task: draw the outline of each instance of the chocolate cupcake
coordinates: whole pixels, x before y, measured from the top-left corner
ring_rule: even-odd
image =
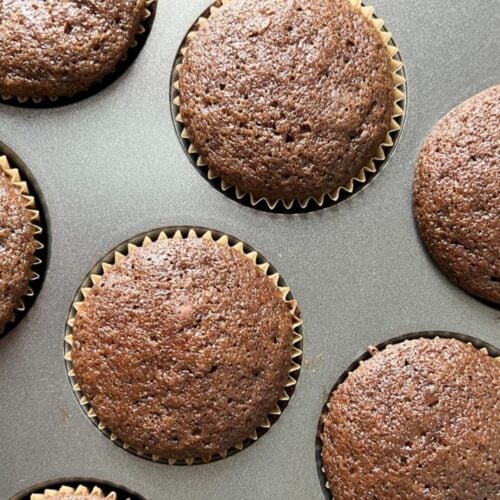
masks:
[[[148,0],[102,0],[98,2],[79,2],[10,0],[3,5],[1,13],[0,48],[0,95],[5,99],[16,96],[21,102],[30,98],[36,100],[71,96],[85,90],[114,71],[120,60],[126,58],[128,50],[135,44],[135,36],[143,30],[142,22],[150,14],[147,8]]]
[[[323,466],[333,497],[337,500],[368,498],[392,498],[395,493],[403,499],[442,498],[494,499],[500,489],[500,427],[497,422],[500,409],[500,365],[496,359],[471,345],[452,338],[420,338],[390,345],[380,351],[372,350],[372,357],[361,363],[332,393],[323,416],[321,433]]]
[[[90,490],[88,487],[81,485],[75,488],[68,486],[62,486],[58,489],[45,489],[43,493],[32,493],[29,500],[116,500],[117,496],[115,492],[112,492],[105,494],[102,489],[96,486]]]
[[[18,170],[10,168],[8,161],[5,156],[0,156],[0,298],[0,334],[4,332],[7,323],[14,321],[18,312],[24,309],[24,298],[33,293],[30,287],[30,281],[39,276],[33,271],[33,265],[40,263],[35,254],[40,245],[35,236],[40,233],[41,229],[33,223],[38,220],[38,212],[34,209],[34,199],[29,195],[26,183],[20,181]]]
[[[470,293],[495,304],[500,304],[500,174],[500,160],[498,154],[500,139],[500,84],[486,90],[464,102],[441,119],[427,139],[418,159],[414,188],[415,213],[422,238],[435,262],[452,281]]]
[[[215,455],[226,456],[229,449],[241,449],[246,439],[257,439],[257,428],[270,426],[269,415],[280,415],[279,401],[288,399],[286,387],[296,384],[290,373],[300,368],[291,359],[301,354],[293,345],[301,338],[294,330],[301,324],[295,313],[296,303],[287,299],[289,290],[278,286],[279,275],[267,276],[268,264],[257,265],[255,252],[246,254],[241,243],[231,247],[226,236],[214,242],[210,231],[200,238],[192,229],[186,239],[178,231],[171,240],[162,232],[154,243],[148,237],[140,247],[129,245],[127,257],[117,253],[114,265],[103,264],[104,275],[93,275],[94,287],[82,290],[83,302],[75,304],[76,314],[70,322],[72,329],[67,340],[72,345],[69,356],[77,383],[75,389],[83,394],[82,404],[90,404],[90,416],[96,416],[100,426],[111,431],[111,439],[117,440],[125,447],[156,460],[193,462],[196,458],[208,461]]]
[[[254,204],[265,199],[271,208],[281,201],[288,208],[296,199],[304,207],[312,198],[322,205],[325,195],[338,200],[340,187],[352,190],[353,179],[365,180],[364,170],[376,158],[386,158],[382,146],[393,145],[389,133],[400,127],[392,118],[403,113],[395,103],[404,96],[397,88],[404,80],[397,72],[402,64],[394,59],[397,49],[388,45],[391,35],[381,31],[382,21],[373,18],[373,9],[362,7],[359,1],[337,0],[232,0],[212,9],[208,18],[200,18],[197,29],[191,32],[182,51],[183,59],[178,68],[178,81],[180,114],[178,118],[185,126],[182,136],[192,143],[191,152],[199,152],[201,164],[207,164],[210,178],[221,177],[223,189],[235,185],[238,198],[249,193]]]

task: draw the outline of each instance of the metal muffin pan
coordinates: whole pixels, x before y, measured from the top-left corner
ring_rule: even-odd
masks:
[[[409,332],[437,330],[460,332],[500,346],[500,311],[477,300],[450,283],[432,262],[421,243],[413,220],[411,190],[416,156],[428,132],[442,115],[470,96],[500,81],[499,40],[486,34],[494,33],[500,12],[497,0],[401,3],[397,0],[373,0],[377,15],[384,19],[402,53],[408,80],[407,114],[400,141],[383,170],[364,189],[335,206],[304,214],[274,214],[245,207],[213,188],[195,169],[179,143],[170,110],[170,77],[177,50],[191,24],[209,6],[210,0],[159,0],[155,20],[148,40],[136,60],[122,76],[94,96],[65,106],[33,109],[0,104],[0,141],[10,147],[28,167],[41,191],[49,229],[49,253],[44,285],[26,317],[0,341],[0,448],[4,454],[0,471],[0,498],[9,498],[34,484],[62,477],[101,478],[130,488],[148,499],[324,499],[316,462],[316,434],[322,407],[335,381],[367,347]],[[217,229],[245,241],[264,254],[286,280],[303,311],[304,356],[297,388],[279,421],[256,443],[231,457],[208,464],[182,467],[156,464],[125,452],[99,432],[77,404],[66,374],[63,341],[66,321],[73,297],[90,269],[117,244],[147,230],[174,225],[192,225]]]

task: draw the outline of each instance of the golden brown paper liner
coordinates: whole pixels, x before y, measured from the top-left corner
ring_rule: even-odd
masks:
[[[255,250],[248,251],[244,243],[234,239],[225,234],[215,235],[212,231],[199,228],[188,228],[190,229],[165,230],[153,232],[142,238],[137,238],[121,245],[118,251],[113,252],[99,264],[89,276],[80,290],[71,308],[67,324],[65,339],[65,357],[69,378],[77,398],[89,417],[105,435],[121,447],[137,455],[156,462],[167,463],[171,465],[182,464],[207,463],[227,456],[241,450],[259,438],[262,434],[268,430],[281,414],[295,388],[300,370],[302,338],[301,328],[302,322],[298,308],[297,301],[293,299],[289,287],[280,285],[284,282],[281,277],[261,255]],[[194,457],[183,460],[161,458],[155,455],[150,455],[137,450],[123,442],[100,422],[80,388],[76,380],[72,365],[71,347],[73,342],[72,329],[76,313],[93,286],[99,282],[103,274],[107,273],[115,264],[120,262],[138,247],[151,245],[153,241],[169,239],[195,239],[202,238],[239,251],[253,262],[279,290],[284,300],[289,306],[293,321],[294,339],[288,380],[279,401],[263,422],[250,434],[246,440],[223,452],[212,456],[208,459]],[[169,237],[166,233],[173,233]]]
[[[418,332],[414,334],[410,334],[384,342],[380,346],[382,347],[369,346],[363,355],[353,362],[347,370],[343,372],[334,385],[328,396],[321,413],[318,429],[317,441],[321,443],[317,452],[317,460],[321,461],[321,472],[324,482],[324,486],[330,495],[330,498],[334,498],[327,480],[324,467],[322,461],[322,443],[320,438],[323,425],[323,416],[328,410],[328,403],[338,386],[345,381],[345,379],[367,360],[384,350],[387,346],[405,342],[422,338],[433,339],[445,338],[458,340],[474,347],[483,354],[493,357],[496,361],[500,363],[500,350],[478,339],[471,341],[471,337],[462,334],[437,331],[435,332]],[[489,348],[494,349],[499,352],[490,352]]]
[[[11,180],[13,185],[17,187],[22,198],[25,202],[25,206],[29,215],[30,222],[34,229],[34,236],[36,246],[34,260],[31,271],[30,282],[39,280],[41,275],[32,268],[43,265],[41,258],[37,256],[37,252],[43,249],[44,245],[41,240],[43,230],[40,226],[40,211],[37,209],[35,197],[30,192],[27,182],[22,179],[19,169],[10,167],[9,161],[5,155],[0,155],[0,170],[4,172]],[[22,298],[10,317],[7,323],[12,323],[16,321],[18,313],[22,313],[27,309]],[[34,293],[33,289],[29,287],[25,297],[33,297]],[[6,325],[2,328],[0,325],[0,336],[4,331]]]
[[[76,497],[81,496],[91,495],[97,498],[105,500],[116,500],[118,495],[114,492],[111,492],[105,495],[102,489],[95,485],[91,490],[88,487],[81,485],[75,488],[68,486],[63,485],[58,489],[45,489],[43,493],[34,493],[30,495],[30,500],[44,500],[53,496],[64,494],[76,496]]]
[[[75,94],[64,96],[51,96],[34,98],[32,97],[0,94],[0,99],[7,102],[15,99],[20,104],[25,104],[30,102],[34,104],[39,105],[48,100],[52,103],[56,103],[60,100],[70,100],[80,94],[84,97],[91,92],[91,87],[96,84],[102,83],[103,79],[110,75],[105,75],[102,79],[95,81],[90,88],[80,91]],[[152,15],[151,7],[156,0],[146,0],[145,9],[141,23],[136,33],[135,33],[133,42],[128,49],[128,51],[121,57],[120,61],[125,62],[128,57],[128,52],[138,46],[138,38],[146,32],[144,24]],[[116,66],[114,67],[110,74],[113,74],[116,70]]]
[[[178,76],[179,71],[182,65],[182,58],[185,54],[185,46],[180,49],[180,61],[175,68],[173,102],[175,109],[176,121],[180,123],[182,127],[180,134],[181,139],[189,141],[188,154],[196,156],[196,166],[205,169],[208,180],[218,180],[223,193],[233,188],[238,201],[248,197],[251,205],[254,207],[263,201],[271,211],[281,205],[288,211],[297,203],[304,210],[311,202],[318,207],[323,207],[326,198],[336,203],[340,198],[343,192],[353,194],[356,184],[365,184],[367,180],[367,174],[374,174],[378,169],[376,162],[380,164],[386,160],[390,150],[394,145],[394,136],[399,133],[404,115],[405,91],[405,79],[403,65],[399,55],[399,50],[394,43],[391,33],[385,30],[384,21],[375,16],[373,7],[363,5],[360,0],[350,0],[348,1],[370,21],[380,34],[390,57],[391,71],[394,84],[394,106],[388,131],[385,138],[378,148],[376,155],[351,179],[344,185],[337,188],[331,192],[325,193],[318,197],[310,197],[303,199],[295,199],[290,201],[280,200],[272,201],[265,198],[257,198],[251,193],[243,192],[236,186],[227,183],[218,176],[207,164],[195,147],[190,138],[180,112],[180,90]],[[187,34],[187,39],[195,37],[200,26],[207,22],[207,18],[220,7],[211,6],[208,15],[199,18],[193,30]],[[227,4],[233,0],[222,0],[222,5]]]

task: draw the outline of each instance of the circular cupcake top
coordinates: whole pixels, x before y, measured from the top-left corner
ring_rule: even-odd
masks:
[[[35,98],[69,96],[86,89],[113,71],[119,61],[125,56],[132,45],[145,13],[146,0],[101,0],[97,2],[46,0],[9,0],[3,3],[0,36],[0,95]]]
[[[422,237],[434,260],[450,279],[470,293],[500,305],[500,247],[499,238],[500,202],[500,160],[498,154],[500,139],[500,85],[490,88],[464,102],[441,119],[429,136],[419,156],[414,185],[415,212]]]
[[[396,491],[404,499],[437,498],[492,498],[498,493],[500,454],[500,429],[497,424],[500,407],[500,365],[496,359],[456,339],[422,338],[391,345],[360,364],[332,394],[323,417],[323,429],[321,433],[323,465],[330,489],[336,500],[364,498],[388,498]]]
[[[346,184],[373,158],[388,132],[394,107],[393,83],[388,52],[380,35],[372,24],[346,0],[233,0],[212,13],[188,41],[182,64],[179,70],[180,110],[190,139],[211,170],[226,182],[257,198],[288,201],[323,196]]]
[[[20,188],[13,183],[13,179],[5,173],[1,166],[7,166],[5,158],[0,156],[0,333],[8,322],[14,319],[16,309],[22,306],[22,299],[29,291],[29,282],[32,276],[31,269],[35,260],[34,254],[36,250],[35,229],[31,222],[31,215],[27,207],[27,201],[23,198]]]
[[[138,248],[106,272],[79,307],[74,321],[72,357],[74,371],[81,389],[101,422],[127,444],[139,451],[169,459],[209,458],[216,453],[223,454],[232,447],[238,446],[262,424],[283,395],[291,365],[293,337],[293,316],[291,307],[268,276],[238,249],[203,239],[159,240],[150,245]]]

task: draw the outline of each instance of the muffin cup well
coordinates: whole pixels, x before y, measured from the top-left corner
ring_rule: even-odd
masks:
[[[92,495],[96,497],[101,498],[104,500],[117,500],[118,496],[114,491],[105,494],[100,487],[96,486],[90,489],[86,486],[81,485],[74,487],[63,485],[57,489],[48,488],[41,493],[34,493],[30,495],[30,500],[42,500],[48,497],[63,494],[76,496],[75,497],[87,495]]]
[[[83,99],[95,93],[105,87],[117,77],[117,73],[120,74],[124,71],[129,60],[130,51],[136,50],[139,44],[144,44],[146,36],[150,29],[150,25],[154,14],[156,0],[146,0],[143,16],[140,24],[134,36],[133,42],[117,64],[110,73],[92,83],[89,88],[80,91],[72,95],[55,97],[51,96],[36,98],[32,97],[0,94],[0,101],[9,104],[29,106],[55,106],[67,104]]]
[[[248,446],[266,432],[280,416],[295,388],[300,370],[302,357],[302,335],[301,331],[302,323],[297,303],[283,279],[263,256],[243,242],[225,234],[203,228],[183,227],[173,227],[142,234],[122,244],[106,256],[102,261],[97,264],[85,280],[71,307],[67,323],[65,338],[65,357],[69,380],[80,404],[88,416],[101,431],[114,442],[126,450],[138,456],[157,462],[171,464],[188,465],[211,462],[233,454]],[[110,270],[114,264],[121,262],[127,255],[133,252],[139,247],[147,247],[157,240],[174,239],[200,239],[205,239],[226,247],[235,249],[246,257],[263,272],[280,292],[283,299],[289,306],[293,321],[293,330],[292,353],[287,381],[278,402],[266,418],[252,432],[247,438],[233,447],[219,454],[213,455],[208,459],[193,457],[184,460],[159,458],[159,456],[147,454],[135,449],[121,440],[101,423],[81,390],[74,373],[72,363],[72,331],[75,315],[93,286],[98,284],[102,276]]]
[[[113,482],[100,479],[83,477],[64,477],[38,483],[27,488],[13,496],[10,500],[40,500],[53,497],[57,495],[73,495],[76,499],[86,495],[93,495],[97,498],[104,500],[146,500],[143,496],[123,486],[117,484]]]
[[[376,346],[370,346],[354,361],[347,368],[336,381],[328,395],[322,409],[318,425],[316,440],[316,459],[318,474],[323,490],[325,498],[334,499],[333,493],[331,492],[329,484],[326,478],[322,457],[322,445],[321,434],[323,430],[323,420],[324,416],[328,411],[328,403],[336,389],[346,380],[349,375],[359,367],[362,363],[387,347],[387,346],[404,342],[408,340],[415,340],[423,338],[431,339],[440,338],[455,339],[473,346],[481,352],[494,358],[500,364],[500,348],[492,345],[486,342],[471,336],[459,333],[440,331],[421,331],[407,334],[392,338],[381,343]]]
[[[348,0],[378,31],[386,47],[389,54],[393,84],[394,104],[388,132],[380,145],[374,157],[352,178],[344,185],[337,188],[318,197],[310,197],[303,199],[294,199],[290,201],[280,200],[269,200],[265,198],[258,198],[251,193],[240,190],[237,186],[227,183],[211,169],[192,142],[180,112],[180,98],[179,73],[186,50],[186,41],[197,36],[197,31],[219,7],[215,5],[206,11],[197,21],[187,36],[180,49],[176,61],[172,79],[172,101],[173,113],[178,124],[178,131],[181,141],[186,143],[186,151],[200,172],[210,181],[226,193],[233,193],[237,201],[249,203],[253,207],[263,206],[272,211],[277,210],[291,211],[295,209],[301,210],[320,208],[327,204],[333,204],[339,202],[343,194],[352,195],[357,187],[365,184],[377,172],[387,159],[400,133],[405,113],[406,92],[405,87],[406,80],[402,61],[399,55],[399,50],[393,41],[392,34],[385,29],[383,20],[375,16],[373,7],[363,5],[361,0]],[[224,5],[229,3],[233,0],[219,0],[219,4]]]
[[[31,270],[30,282],[35,282],[41,279],[41,271],[43,264],[40,254],[45,248],[43,241],[43,230],[41,226],[41,216],[34,197],[30,191],[28,183],[24,180],[18,168],[11,168],[8,157],[0,154],[0,170],[4,172],[10,179],[13,185],[18,189],[21,196],[25,203],[25,206],[30,218],[30,224],[34,227],[35,250],[34,259]],[[19,302],[5,326],[0,328],[0,335],[4,334],[8,327],[15,323],[18,319],[20,315],[26,312],[26,307],[25,300],[21,297]],[[24,297],[24,299],[30,299],[34,297],[35,293],[30,285]]]

